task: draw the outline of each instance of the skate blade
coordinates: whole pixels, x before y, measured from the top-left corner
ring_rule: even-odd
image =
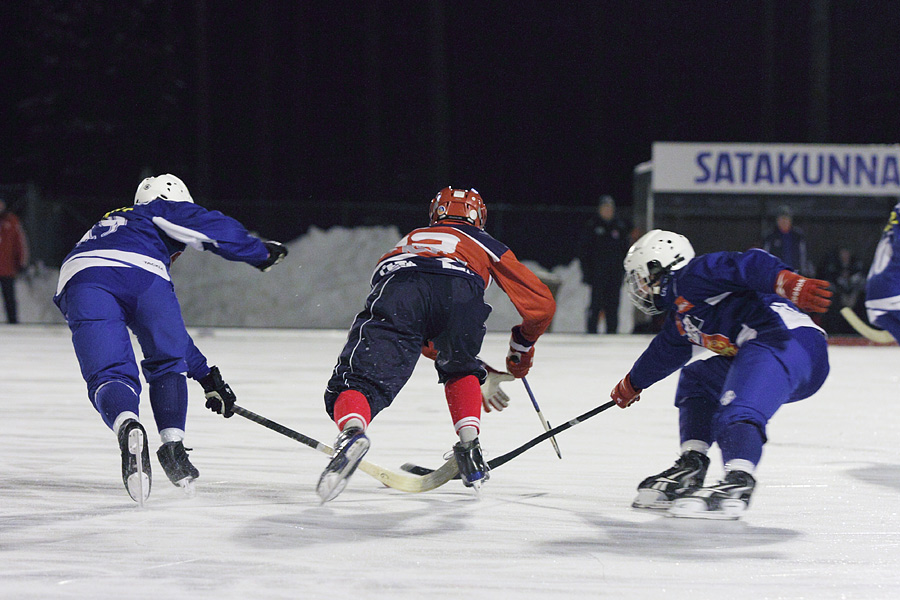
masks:
[[[348,482],[348,478],[340,476],[338,473],[329,473],[321,478],[316,490],[323,504],[337,497],[345,489]]]
[[[740,519],[746,509],[746,504],[740,500],[725,500],[721,501],[719,508],[715,510],[709,510],[705,502],[700,499],[689,498],[676,501],[667,513],[670,517],[681,518],[715,520],[736,520]]]
[[[188,498],[194,498],[196,494],[194,479],[191,477],[186,477],[174,483],[175,486],[181,489]]]
[[[329,470],[330,464],[321,476],[316,489],[322,503],[332,500],[342,493],[346,486],[350,477],[355,471],[359,463],[369,450],[370,444],[368,439],[363,438],[347,448],[344,454],[344,465],[338,469],[333,471]]]
[[[633,502],[632,507],[637,509],[654,510],[667,510],[672,507],[673,502],[667,499],[664,493],[658,490],[648,489],[640,489],[637,496]]]
[[[128,476],[126,484],[126,488],[131,498],[135,501],[142,507],[149,496],[150,490],[150,478],[148,474],[144,472],[144,460],[143,451],[145,442],[143,432],[140,428],[136,427],[128,433],[128,451],[135,457],[137,470]]]
[[[140,472],[135,472],[128,476],[126,488],[132,500],[141,504],[148,499],[150,491],[150,478],[146,473]],[[140,486],[143,481],[143,487]],[[143,498],[140,497],[143,493]]]
[[[463,481],[465,487],[474,491],[476,496],[480,498],[481,490],[485,482],[488,481],[489,477],[486,473],[484,476],[471,482]]]
[[[129,432],[128,443],[128,449],[131,454],[137,455],[143,452],[143,432],[138,428],[136,427]]]

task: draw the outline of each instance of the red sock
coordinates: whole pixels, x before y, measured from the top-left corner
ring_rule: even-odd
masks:
[[[473,375],[468,375],[446,382],[445,387],[445,393],[454,427],[457,433],[464,427],[473,427],[480,432],[480,417],[482,405],[482,400],[480,384],[478,378]]]
[[[363,423],[363,430],[367,427],[371,419],[371,411],[369,403],[365,396],[359,391],[350,389],[341,392],[335,402],[334,411],[334,420],[341,431],[347,420],[354,418],[361,420]]]

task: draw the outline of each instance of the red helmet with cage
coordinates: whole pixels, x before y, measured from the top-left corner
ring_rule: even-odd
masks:
[[[465,222],[484,230],[487,211],[483,200],[477,190],[473,189],[464,190],[447,187],[440,191],[431,202],[429,211],[430,225],[434,225],[444,220],[457,220]]]

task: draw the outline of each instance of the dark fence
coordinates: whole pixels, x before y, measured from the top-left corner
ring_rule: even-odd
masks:
[[[311,227],[326,229],[337,226],[347,227],[370,226],[396,226],[401,234],[427,224],[428,202],[418,205],[395,203],[333,202],[283,202],[219,200],[203,203],[207,208],[219,210],[235,218],[263,238],[289,241],[302,235]],[[580,225],[595,209],[590,207],[524,206],[496,203],[488,205],[487,231],[510,247],[520,259],[537,261],[548,269],[559,264],[568,264],[576,256],[575,239]],[[107,211],[125,205],[121,200],[90,198],[61,197],[52,199],[35,199],[31,202],[40,206],[35,210],[44,215],[43,226],[31,235],[46,238],[42,251],[34,255],[50,266],[58,266],[66,254],[92,224]]]
[[[763,237],[773,226],[776,206],[789,203],[794,211],[794,223],[806,231],[811,262],[818,263],[838,246],[848,246],[864,263],[870,261],[881,230],[896,199],[892,198],[862,198],[814,197],[774,198],[770,196],[691,196],[670,194],[655,196],[653,205],[655,226],[680,232],[688,236],[698,253],[720,250],[741,250],[760,245]],[[371,203],[354,201],[288,202],[218,200],[203,203],[209,208],[219,210],[237,219],[264,238],[289,241],[301,236],[311,227],[396,226],[401,234],[427,223],[427,204]],[[577,256],[577,237],[584,222],[596,209],[589,206],[523,205],[488,203],[487,231],[510,247],[520,259],[536,261],[546,268],[569,263]],[[11,209],[21,217],[31,242],[33,259],[42,261],[49,266],[57,266],[89,227],[108,211],[130,203],[129,199],[70,197],[46,197],[23,185],[0,187]],[[643,229],[646,225],[646,205],[639,202],[635,206],[636,224]],[[632,218],[631,207],[622,207],[620,216]]]

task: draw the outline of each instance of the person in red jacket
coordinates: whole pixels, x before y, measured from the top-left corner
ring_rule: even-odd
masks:
[[[6,202],[0,197],[0,288],[2,292],[8,323],[13,324],[18,323],[18,316],[14,282],[15,278],[27,265],[29,258],[26,235],[17,216],[7,210]]]
[[[484,300],[485,289],[494,280],[512,301],[523,321],[513,328],[506,363],[507,370],[517,379],[525,376],[532,365],[535,343],[550,325],[555,312],[555,302],[549,288],[514,256],[511,250],[484,231],[487,211],[481,195],[475,190],[446,187],[430,203],[429,226],[410,231],[376,264],[364,310],[358,314],[326,389],[324,406],[341,431],[335,444],[333,456],[319,480],[317,492],[324,503],[338,496],[370,447],[365,428],[380,411],[390,405],[413,372],[421,352],[434,359],[439,381],[443,383],[452,421],[460,441],[452,448],[464,485],[478,489],[490,477],[479,442],[482,390],[487,374],[484,363],[478,358],[491,308]]]

